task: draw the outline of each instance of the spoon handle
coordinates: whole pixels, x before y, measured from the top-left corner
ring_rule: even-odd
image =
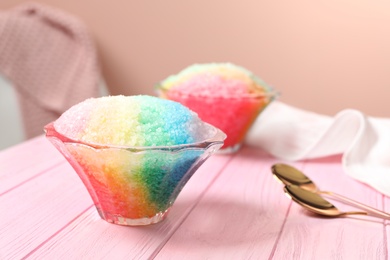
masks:
[[[367,211],[367,215],[368,215],[385,219],[390,219],[390,214],[367,205],[356,201],[339,194],[333,192],[327,191],[320,191],[317,193],[324,194],[325,194],[333,197],[337,199],[342,202],[344,202],[351,205],[356,207]]]

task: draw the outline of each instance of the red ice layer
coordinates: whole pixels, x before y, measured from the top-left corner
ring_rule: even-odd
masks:
[[[268,97],[247,97],[243,98],[213,97],[212,98],[208,97],[192,95],[182,95],[178,92],[172,91],[167,91],[165,94],[167,98],[181,103],[197,113],[202,120],[211,124],[217,127],[227,134],[227,137],[222,148],[232,147],[242,142],[247,131],[258,115],[268,102]]]

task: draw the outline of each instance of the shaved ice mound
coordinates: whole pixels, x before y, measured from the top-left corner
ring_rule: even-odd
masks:
[[[201,119],[219,128],[227,134],[227,138],[223,147],[225,151],[232,152],[238,150],[248,130],[262,110],[276,97],[275,91],[262,80],[246,69],[242,67],[229,63],[211,63],[207,64],[196,64],[188,67],[177,74],[170,76],[157,85],[156,88],[160,97],[179,102],[197,113]]]
[[[55,121],[45,126],[46,136],[63,155],[74,168],[88,190],[101,217],[108,222],[123,225],[145,225],[159,222],[164,219],[170,208],[181,190],[189,179],[205,160],[222,146],[226,135],[220,130],[209,124],[204,122],[193,112],[179,103],[150,96],[111,96],[107,97],[88,99],[72,107]]]
[[[113,96],[87,99],[79,104],[74,106],[67,111],[58,119],[54,123],[54,128],[63,135],[75,140],[98,145],[138,146],[166,146],[188,144],[202,141],[212,136],[215,130],[215,128],[205,123],[192,111],[176,102],[169,101],[149,96],[141,96]]]

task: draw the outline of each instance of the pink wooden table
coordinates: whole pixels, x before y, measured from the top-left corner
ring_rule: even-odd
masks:
[[[125,227],[107,223],[100,219],[86,190],[76,174],[56,149],[43,137],[39,137],[0,152],[0,259],[214,259],[389,259],[390,231],[389,222],[374,218],[354,217],[331,219],[320,217],[310,214],[291,201],[284,195],[281,184],[275,181],[270,172],[270,165],[280,161],[258,150],[246,147],[234,155],[215,155],[206,162],[193,177],[179,196],[166,220],[158,224],[145,227]],[[390,211],[390,199],[349,177],[341,171],[340,156],[324,159],[293,163],[316,181],[322,189],[335,191],[383,210]],[[341,210],[349,207],[334,202]]]

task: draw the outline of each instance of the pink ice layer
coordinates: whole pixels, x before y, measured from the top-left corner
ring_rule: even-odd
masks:
[[[213,75],[209,74],[205,74],[201,75],[197,75],[180,84],[176,86],[169,91],[179,92],[183,95],[192,95],[208,97],[222,97],[231,98],[247,96],[248,94],[248,89],[247,85],[243,82],[239,80],[231,79],[226,79],[220,76]]]

